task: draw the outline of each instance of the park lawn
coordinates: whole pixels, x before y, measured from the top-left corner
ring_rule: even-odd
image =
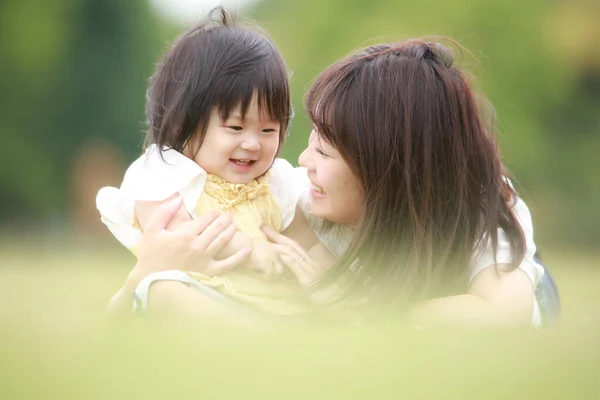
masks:
[[[182,329],[139,321],[124,323],[109,321],[104,312],[106,301],[121,284],[134,261],[132,256],[119,248],[84,245],[32,247],[27,243],[10,242],[1,246],[0,289],[0,399],[158,399],[187,398],[330,399],[394,398],[421,399],[533,399],[600,399],[599,377],[600,291],[596,289],[600,283],[600,254],[565,251],[544,254],[544,259],[552,270],[561,291],[563,310],[562,328],[558,331],[459,329],[417,330],[405,327],[361,327],[348,331],[325,331],[306,327],[291,332],[219,331],[198,329]]]

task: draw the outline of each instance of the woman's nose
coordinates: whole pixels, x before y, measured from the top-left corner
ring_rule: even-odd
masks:
[[[299,165],[308,169],[309,169],[310,162],[310,158],[308,148],[306,148],[299,156],[298,161]]]

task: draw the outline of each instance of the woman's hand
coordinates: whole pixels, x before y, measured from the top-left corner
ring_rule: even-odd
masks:
[[[134,269],[135,280],[139,280],[151,273],[171,269],[194,271],[202,273],[210,276],[220,274],[233,269],[246,261],[252,249],[245,248],[222,260],[215,260],[214,256],[227,245],[236,232],[237,228],[230,213],[219,216],[217,212],[206,213],[196,220],[186,221],[173,231],[164,230],[171,219],[182,206],[182,198],[178,196],[162,205],[149,221],[140,242],[138,250],[138,261]]]
[[[286,265],[295,276],[301,286],[308,286],[315,282],[325,273],[329,266],[322,265],[314,260],[297,242],[279,233],[268,227],[264,226],[262,229],[279,253],[279,256],[284,265]]]
[[[183,202],[181,197],[177,196],[163,204],[148,221],[138,248],[138,262],[130,273],[123,287],[113,296],[108,305],[109,313],[114,317],[126,315],[131,309],[131,296],[142,279],[151,273],[166,270],[185,270],[196,271],[210,276],[222,273],[233,269],[246,261],[252,250],[251,248],[245,248],[222,260],[215,260],[214,257],[223,247],[227,245],[237,230],[231,215],[223,215],[219,216],[217,212],[205,214],[196,220],[186,221],[173,231],[165,230],[171,219],[181,209]]]

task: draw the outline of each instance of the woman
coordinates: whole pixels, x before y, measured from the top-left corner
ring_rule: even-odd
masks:
[[[486,115],[463,72],[454,66],[451,53],[440,44],[416,40],[409,40],[397,44],[372,46],[332,65],[319,76],[307,94],[306,106],[314,125],[307,148],[298,159],[309,177],[298,181],[311,188],[302,205],[315,232],[340,260],[328,271],[312,260],[299,244],[267,229],[267,235],[278,247],[282,260],[303,284],[318,288],[336,286],[341,289],[324,301],[328,303],[372,304],[376,309],[393,311],[411,306],[413,316],[420,322],[441,321],[499,324],[541,325],[540,303],[536,300],[535,289],[545,275],[543,267],[536,261],[531,219],[527,207],[515,194],[500,159]],[[181,309],[180,304],[192,304],[187,310],[213,307],[218,312],[235,310],[201,288],[163,281],[156,275],[143,281],[137,292],[146,298],[150,283],[155,282],[151,300],[170,309]],[[190,246],[187,236],[165,244],[150,237],[153,247]],[[210,239],[218,229],[211,226],[203,234]],[[170,259],[167,264],[180,266],[182,262]],[[144,259],[140,258],[137,269],[144,269]]]

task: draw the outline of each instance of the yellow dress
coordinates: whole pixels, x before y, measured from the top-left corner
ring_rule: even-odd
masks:
[[[217,210],[221,213],[231,213],[240,231],[247,233],[254,241],[269,242],[260,228],[264,224],[277,231],[281,231],[281,212],[271,193],[267,174],[266,174],[245,184],[230,183],[215,175],[208,173],[204,189],[196,206],[196,215],[201,215],[211,210]]]
[[[277,231],[281,231],[281,212],[271,193],[268,178],[266,174],[245,184],[230,183],[215,175],[208,174],[204,189],[198,201],[196,208],[197,216],[214,209],[224,213],[231,213],[240,231],[247,233],[254,240],[260,242],[269,242],[261,229],[261,225],[266,225]],[[203,284],[217,290],[238,301],[249,304],[270,314],[279,315],[287,315],[299,313],[305,311],[307,304],[300,286],[291,274],[286,274],[280,279],[276,281],[265,281],[256,271],[241,267],[222,275],[210,277],[196,272],[186,272],[193,278]]]
[[[265,224],[277,231],[285,230],[293,219],[298,199],[305,186],[298,177],[298,171],[285,160],[276,159],[268,173],[246,184],[235,184],[227,182],[217,176],[209,174],[193,161],[175,150],[166,148],[159,152],[156,145],[149,145],[144,154],[129,166],[120,187],[101,188],[95,201],[103,222],[118,240],[135,254],[142,236],[142,232],[135,216],[135,201],[163,201],[178,192],[182,197],[185,210],[196,217],[210,210],[232,213],[239,229],[258,242],[267,242],[266,238],[260,227]],[[234,299],[253,306],[270,314],[281,315],[294,314],[305,310],[305,297],[299,285],[288,270],[279,281],[269,282],[262,279],[259,273],[243,266],[223,275],[211,277],[195,272],[185,272],[199,282],[221,292]]]

